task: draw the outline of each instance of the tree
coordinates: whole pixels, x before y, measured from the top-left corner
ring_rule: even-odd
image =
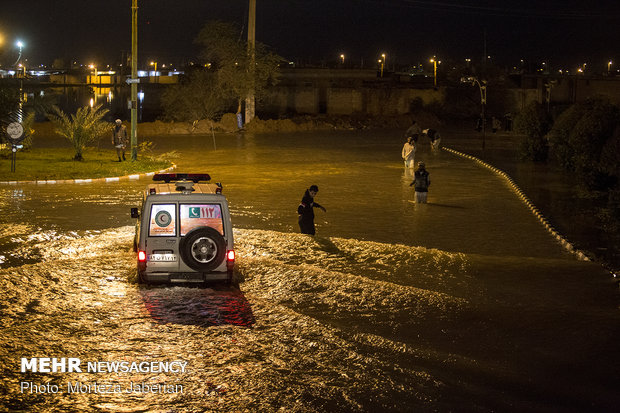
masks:
[[[65,69],[66,67],[63,59],[61,58],[55,58],[52,64],[52,68],[55,69]]]
[[[203,119],[214,119],[224,111],[226,107],[226,103],[222,95],[222,91],[217,82],[216,73],[205,71],[195,71],[190,74],[188,79],[177,85],[168,88],[162,95],[162,104],[164,111],[164,115],[168,120],[190,122],[194,124]]]
[[[6,117],[10,117],[11,114],[16,112],[19,108],[19,89],[9,87],[5,85],[0,85],[0,117],[4,118]]]
[[[559,115],[548,135],[548,139],[554,159],[566,170],[574,170],[574,149],[569,142],[569,136],[577,123],[585,111],[585,106],[580,104],[574,104]]]
[[[620,109],[605,99],[596,98],[572,106],[561,115],[549,134],[553,152],[561,165],[568,171],[574,171],[579,182],[591,189],[605,189],[613,185],[617,179],[617,167],[618,155],[613,152],[619,147],[618,138],[620,123]]]
[[[22,123],[24,130],[24,139],[22,142],[24,149],[28,149],[32,148],[33,142],[33,135],[35,131],[34,128],[35,116],[35,112],[30,111],[23,117]]]
[[[519,113],[515,119],[515,130],[520,133],[524,134],[525,136],[521,143],[521,154],[523,158],[535,161],[546,161],[548,156],[548,146],[545,136],[550,129],[551,121],[543,107],[538,102],[532,102]]]
[[[587,109],[577,123],[569,136],[569,144],[573,151],[573,164],[577,174],[586,186],[597,189],[605,189],[613,180],[605,171],[605,167],[601,161],[601,155],[607,142],[614,135],[614,131],[620,123],[620,113],[616,106],[604,100],[594,100],[588,103]]]
[[[252,71],[250,65],[251,60],[248,54],[247,42],[240,40],[240,31],[235,24],[221,21],[210,21],[200,30],[195,42],[203,47],[201,55],[217,74],[217,80],[224,96],[235,99],[240,107],[242,102],[252,90],[259,100],[266,88],[276,83],[279,75],[279,64],[283,61],[281,57],[269,51],[267,47],[259,42],[255,44],[255,63]]]
[[[98,105],[94,107],[85,106],[77,110],[76,114],[69,116],[56,106],[53,106],[52,113],[47,114],[48,119],[51,121],[55,128],[55,132],[64,137],[71,142],[75,151],[74,160],[79,161],[83,161],[83,151],[87,145],[100,136],[110,131],[112,126],[108,122],[101,120],[108,113],[108,109],[101,109],[102,105]]]
[[[24,130],[24,139],[22,144],[25,149],[32,148],[34,128],[35,112],[40,111],[45,107],[45,100],[37,96],[29,100],[27,104],[23,103],[20,109],[20,100],[19,89],[4,86],[0,88],[0,117],[15,121],[21,118],[21,123]]]

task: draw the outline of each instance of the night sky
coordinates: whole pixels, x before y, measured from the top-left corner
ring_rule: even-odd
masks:
[[[485,34],[487,55],[502,65],[516,65],[521,58],[531,62],[545,61],[551,66],[572,68],[584,63],[605,67],[610,59],[620,61],[620,1],[504,1],[488,2],[473,0],[460,1],[370,0],[257,0],[257,40],[270,46],[275,52],[291,61],[316,64],[336,60],[342,52],[349,63],[371,65],[382,52],[388,55],[388,63],[415,64],[436,55],[441,59],[464,59],[481,60],[484,54]],[[13,43],[19,38],[25,43],[24,56],[30,64],[50,64],[56,58],[76,60],[80,63],[114,64],[120,62],[122,53],[131,49],[131,0],[88,1],[82,0],[35,0],[27,2],[4,2],[0,9],[0,31],[5,39],[0,51],[0,62],[4,66],[13,64],[17,53]],[[192,41],[206,21],[217,19],[236,22],[241,27],[247,27],[248,0],[139,0],[139,56],[141,62],[151,61],[178,63],[195,59],[199,52]]]

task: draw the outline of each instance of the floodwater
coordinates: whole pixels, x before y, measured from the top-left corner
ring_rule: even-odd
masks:
[[[178,150],[178,171],[210,173],[214,181],[222,182],[230,203],[238,253],[235,287],[144,286],[136,284],[135,257],[131,251],[133,220],[128,216],[147,180],[94,184],[1,186],[0,283],[0,356],[2,372],[1,409],[15,411],[135,411],[437,412],[609,412],[619,410],[620,318],[617,284],[598,263],[579,260],[551,236],[503,178],[472,161],[445,151],[434,153],[422,145],[416,159],[425,161],[432,179],[428,205],[415,205],[410,176],[400,162],[401,137],[398,131],[375,131],[266,135],[216,135],[216,150],[211,136],[153,138],[159,151]],[[86,372],[87,362],[187,362],[184,372]],[[317,237],[297,234],[296,209],[305,189],[314,183],[320,188],[316,199],[328,212],[316,211]],[[20,359],[33,357],[80,358],[83,372],[20,373]]]

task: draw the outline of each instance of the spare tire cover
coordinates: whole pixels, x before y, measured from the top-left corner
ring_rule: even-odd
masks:
[[[226,243],[222,235],[216,230],[210,227],[199,227],[190,231],[180,240],[180,254],[183,262],[191,268],[197,271],[204,272],[210,271],[216,268],[221,264],[225,257],[226,251]]]

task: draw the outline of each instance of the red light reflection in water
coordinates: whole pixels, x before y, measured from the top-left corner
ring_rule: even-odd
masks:
[[[255,321],[251,307],[249,303],[242,292],[238,290],[217,291],[210,288],[178,287],[170,287],[154,288],[141,289],[140,293],[144,301],[145,307],[152,319],[162,324],[173,323],[178,324],[208,326],[232,325],[246,327],[251,327]]]

